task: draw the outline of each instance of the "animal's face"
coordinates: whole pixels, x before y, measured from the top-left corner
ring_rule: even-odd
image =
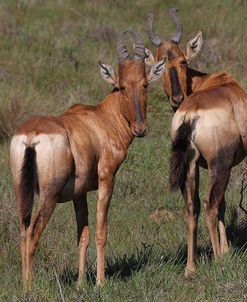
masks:
[[[166,61],[166,69],[163,75],[163,86],[166,93],[169,99],[170,103],[173,108],[177,108],[185,98],[187,94],[187,61],[186,56],[180,48],[179,45],[172,42],[165,42],[158,48],[157,53],[157,59],[164,58]]]
[[[137,41],[135,45],[135,53],[133,57],[129,57],[125,45],[120,45],[119,48],[125,57],[119,63],[118,74],[117,76],[112,67],[106,64],[100,63],[102,77],[108,82],[114,85],[119,91],[119,100],[121,103],[121,110],[125,117],[128,121],[133,135],[137,137],[142,137],[146,135],[148,131],[147,116],[147,88],[149,83],[162,77],[165,67],[165,62],[162,60],[152,65],[147,72],[144,60],[145,56],[145,49],[144,45]],[[138,52],[136,49],[138,47]]]
[[[157,54],[155,59],[150,50],[146,50],[147,57],[146,59],[147,63],[152,63],[162,59],[166,60],[166,69],[163,75],[163,86],[166,93],[169,99],[171,105],[174,110],[178,108],[184,99],[190,92],[190,86],[188,74],[188,64],[199,52],[201,48],[202,44],[202,34],[200,31],[195,37],[188,41],[186,53],[180,48],[180,41],[182,33],[182,25],[178,17],[176,9],[170,9],[170,14],[177,26],[177,30],[171,37],[170,41],[162,41],[153,31],[153,24],[154,16],[151,14],[148,15],[147,23],[148,31],[149,36],[151,40],[157,48]]]

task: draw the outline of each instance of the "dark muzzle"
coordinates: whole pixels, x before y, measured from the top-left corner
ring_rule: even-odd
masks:
[[[147,126],[144,124],[136,124],[132,126],[132,134],[136,137],[144,137],[148,132],[149,131],[148,126]]]
[[[175,106],[179,106],[182,102],[184,100],[184,96],[181,94],[177,95],[172,95],[171,98],[171,103],[175,105]]]

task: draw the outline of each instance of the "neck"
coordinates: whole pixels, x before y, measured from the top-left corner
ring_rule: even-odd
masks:
[[[113,92],[106,96],[106,98],[97,105],[96,106],[97,110],[99,110],[106,123],[111,129],[114,134],[117,134],[113,136],[119,139],[121,144],[124,149],[127,149],[129,145],[130,145],[134,138],[130,128],[130,125],[126,118],[121,110],[121,100],[119,96],[119,91],[114,90]]]
[[[187,70],[187,93],[186,91],[187,96],[194,92],[194,91],[198,90],[198,87],[203,80],[204,80],[206,76],[207,78],[207,74],[193,69],[188,67]]]

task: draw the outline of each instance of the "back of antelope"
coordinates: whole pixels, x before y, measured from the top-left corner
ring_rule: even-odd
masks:
[[[194,261],[196,252],[197,230],[198,219],[200,212],[199,185],[199,166],[209,169],[209,186],[207,195],[203,202],[207,224],[215,258],[228,251],[228,244],[226,234],[224,218],[225,208],[225,191],[227,187],[232,167],[241,162],[247,153],[247,95],[233,77],[223,72],[221,73],[208,74],[192,69],[188,65],[199,52],[202,45],[202,33],[200,32],[188,42],[186,53],[181,49],[180,44],[183,28],[176,9],[172,9],[168,12],[176,24],[176,31],[168,41],[163,41],[153,30],[154,15],[149,14],[147,20],[147,31],[152,42],[157,48],[157,54],[155,59],[150,51],[146,50],[148,62],[153,64],[156,60],[166,59],[166,70],[163,76],[163,86],[172,107],[175,112],[171,125],[172,147],[170,178],[170,185],[173,190],[180,188],[185,201],[185,211],[188,234],[188,254],[185,275],[195,271]]]
[[[107,214],[113,190],[115,174],[126,156],[128,147],[136,136],[141,137],[146,135],[148,131],[146,116],[147,98],[147,85],[162,76],[164,68],[164,60],[154,65],[147,73],[144,60],[145,54],[144,44],[138,34],[129,32],[133,37],[135,45],[134,55],[130,57],[124,41],[124,33],[119,35],[117,52],[119,61],[118,74],[115,73],[112,67],[106,64],[100,63],[101,75],[106,81],[114,86],[114,90],[100,103],[96,106],[78,104],[71,107],[64,113],[58,116],[34,117],[25,122],[16,132],[11,142],[10,159],[19,217],[20,231],[20,248],[22,260],[22,272],[24,285],[27,289],[31,289],[35,251],[40,237],[57,203],[73,200],[77,224],[79,252],[79,282],[85,276],[86,258],[86,253],[89,242],[87,192],[98,189],[96,228],[97,265],[97,284],[103,283],[105,276],[104,268],[105,266],[104,253],[107,235]],[[35,191],[39,194],[39,206],[32,217],[33,198]]]

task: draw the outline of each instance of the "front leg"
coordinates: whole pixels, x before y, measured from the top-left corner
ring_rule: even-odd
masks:
[[[99,173],[98,199],[97,204],[96,228],[96,238],[97,260],[97,286],[103,283],[105,279],[105,247],[107,236],[107,216],[109,205],[111,198],[113,190],[114,184],[114,175],[109,173],[105,174],[106,173]]]
[[[79,198],[75,200],[74,201],[74,208],[76,217],[77,227],[78,240],[79,254],[79,269],[78,280],[78,284],[81,284],[85,277],[86,269],[86,256],[87,250],[89,243],[89,237],[88,216],[88,212],[87,197],[86,193]]]

